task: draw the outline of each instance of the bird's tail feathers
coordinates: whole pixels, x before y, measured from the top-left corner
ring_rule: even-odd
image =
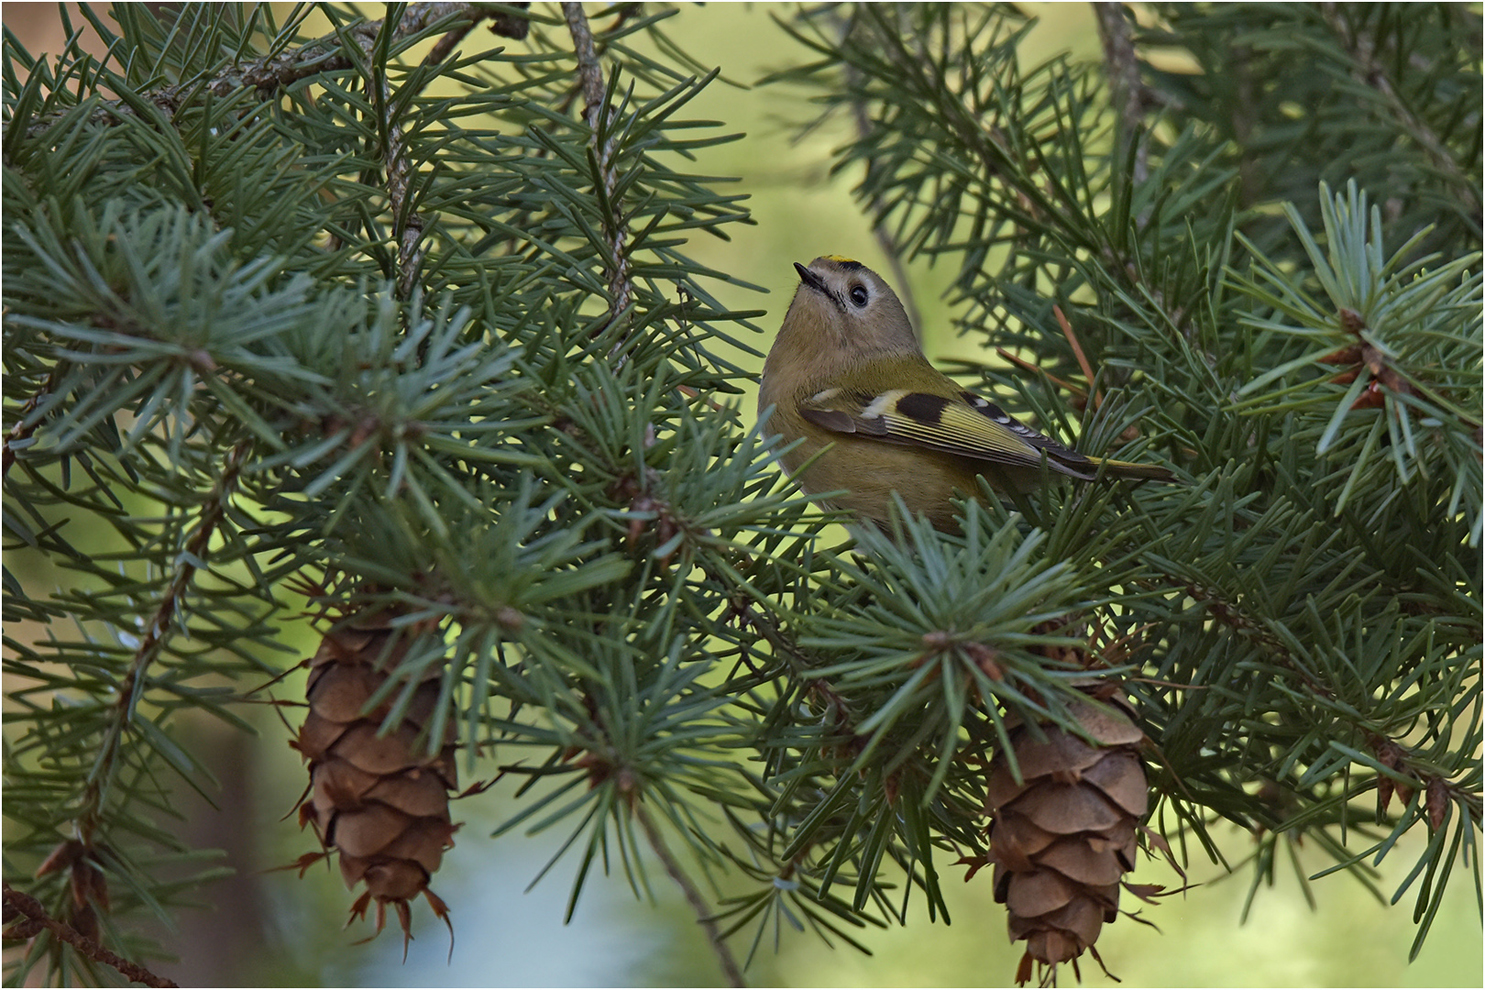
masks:
[[[1118,478],[1145,479],[1169,482],[1175,480],[1174,473],[1164,466],[1123,461],[1105,458],[1088,457],[1087,459],[1109,475]]]

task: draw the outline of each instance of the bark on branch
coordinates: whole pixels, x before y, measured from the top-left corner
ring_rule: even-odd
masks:
[[[611,133],[612,109],[607,103],[605,82],[590,26],[579,2],[563,2],[562,7],[573,41],[578,62],[579,80],[585,103],[583,116],[591,131],[589,148],[596,165],[604,209],[602,226],[607,255],[604,262],[610,298],[610,325],[625,318],[634,296],[630,263],[625,250],[628,234],[617,192],[617,138]],[[610,356],[619,350],[617,342]]]
[[[340,34],[333,35],[272,55],[228,66],[203,84],[218,99],[242,89],[254,89],[265,97],[295,82],[320,73],[343,70],[354,67],[355,61],[345,52]],[[449,19],[449,32],[430,53],[429,61],[440,62],[467,33],[481,21],[489,20],[492,33],[517,40],[526,36],[530,25],[525,19],[484,4],[461,2],[410,3],[394,29],[394,41],[417,34],[434,25]],[[144,95],[169,116],[201,91],[202,81],[195,81],[162,87]],[[110,124],[138,114],[124,101],[106,101],[93,115],[91,123]],[[366,51],[384,26],[384,19],[356,24],[346,31]],[[27,131],[30,137],[46,131],[58,118],[40,120]],[[506,6],[525,7],[525,3]]]
[[[173,981],[156,975],[146,968],[121,957],[79,933],[68,925],[51,917],[39,901],[5,884],[3,888],[4,919],[7,938],[31,938],[43,930],[49,931],[57,939],[70,945],[87,958],[111,967],[131,981],[148,987],[173,988],[179,985]]]

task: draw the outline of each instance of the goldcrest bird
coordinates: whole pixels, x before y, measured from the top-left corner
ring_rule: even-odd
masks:
[[[1101,472],[1115,477],[1172,480],[1166,468],[1084,456],[1023,425],[987,399],[965,390],[929,363],[897,295],[878,275],[854,259],[825,255],[806,265],[794,264],[801,281],[765,362],[759,393],[759,414],[786,443],[803,440],[782,456],[783,465],[807,493],[845,491],[830,502],[878,525],[886,525],[894,491],[913,514],[924,514],[939,530],[957,530],[952,495],[979,496],[978,475],[998,491],[1023,494],[1040,486],[1049,472],[1089,481]]]

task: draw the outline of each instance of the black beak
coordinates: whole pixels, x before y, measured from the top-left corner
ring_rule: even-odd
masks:
[[[794,266],[803,284],[823,293],[829,295],[821,278],[805,266],[799,263],[794,263]]]

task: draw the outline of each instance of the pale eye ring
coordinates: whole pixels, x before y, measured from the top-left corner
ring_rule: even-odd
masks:
[[[869,294],[865,288],[861,285],[857,285],[852,287],[849,294],[852,302],[856,307],[861,308],[865,307],[869,299]]]

